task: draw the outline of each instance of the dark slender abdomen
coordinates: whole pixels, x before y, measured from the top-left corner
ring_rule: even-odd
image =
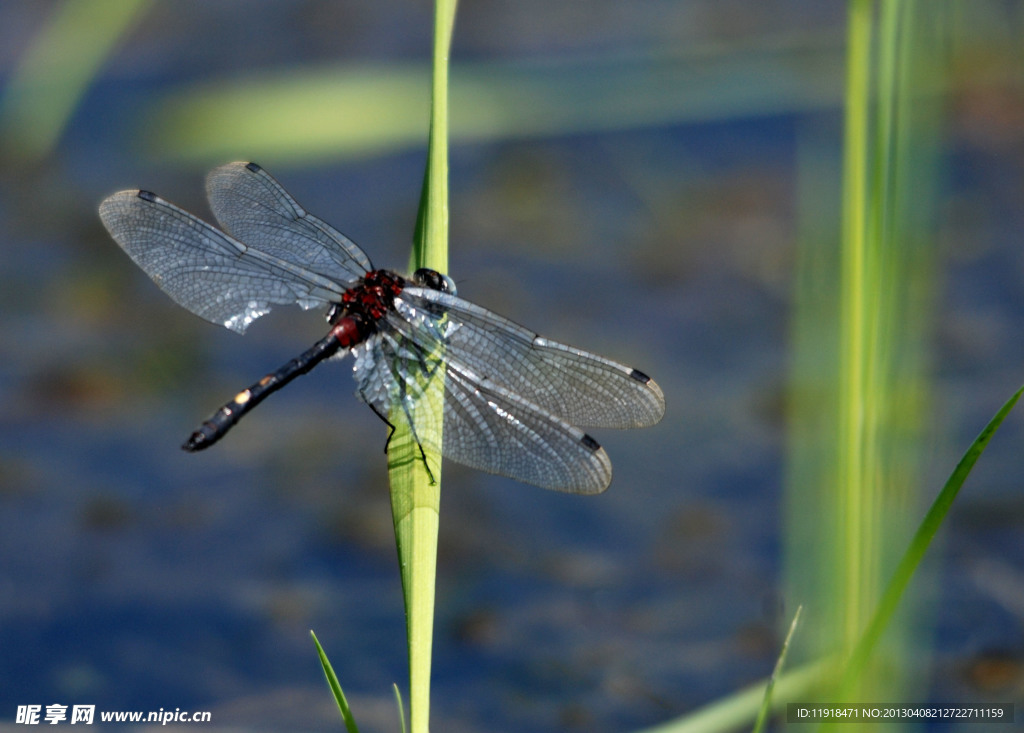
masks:
[[[368,332],[364,319],[347,316],[337,321],[329,334],[301,355],[242,391],[220,408],[191,435],[182,446],[184,450],[194,452],[210,447],[226,434],[242,417],[271,394],[333,355],[343,348],[350,348],[364,340]]]

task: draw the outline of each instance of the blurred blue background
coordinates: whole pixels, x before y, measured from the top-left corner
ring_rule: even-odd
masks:
[[[267,167],[305,207],[347,233],[381,267],[405,269],[425,162],[426,106],[410,89],[427,88],[432,8],[421,2],[180,0],[145,4],[88,85],[51,151],[35,155],[7,94],[0,169],[0,730],[13,723],[17,704],[86,703],[108,710],[211,709],[214,729],[340,730],[308,631],[317,631],[364,730],[397,730],[391,684],[406,682],[405,629],[387,491],[383,425],[355,399],[348,365],[325,364],[261,406],[213,451],[191,456],[177,447],[194,427],[235,391],[301,352],[326,332],[321,315],[280,307],[240,337],[177,308],[108,238],[95,212],[101,198],[121,188],[145,187],[208,219],[202,176],[218,163],[252,159]],[[786,441],[784,410],[799,156],[808,139],[839,155],[845,3],[670,1],[527,2],[465,2],[459,11],[452,54],[451,271],[462,295],[549,336],[631,364],[655,377],[667,396],[666,420],[652,430],[597,433],[616,466],[612,487],[599,498],[564,496],[445,464],[434,659],[433,728],[446,731],[614,731],[640,728],[684,713],[768,675],[779,649],[779,630],[799,603],[780,592],[781,492]],[[987,419],[1024,379],[1024,109],[1019,48],[991,41],[986,29],[1019,39],[1020,11],[995,2],[977,4],[982,39],[959,56],[971,62],[950,97],[937,237],[942,273],[934,311],[935,442],[926,458],[934,491]],[[1014,414],[997,437],[958,502],[931,565],[935,647],[923,670],[939,703],[1024,699],[1024,584],[1022,418]],[[0,80],[6,90],[61,3],[11,0],[0,5]],[[239,119],[270,128],[223,139],[217,127]],[[326,109],[335,117],[327,130],[296,128]],[[342,91],[318,109],[318,93],[336,79]],[[231,110],[201,115],[209,98],[230,101]],[[389,92],[396,77],[415,82]]]

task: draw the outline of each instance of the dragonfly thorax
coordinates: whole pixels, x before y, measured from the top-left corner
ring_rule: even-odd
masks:
[[[333,325],[345,317],[354,317],[359,321],[368,325],[380,320],[394,307],[394,300],[410,282],[418,286],[454,295],[456,288],[454,281],[448,276],[430,268],[419,268],[409,280],[389,270],[374,270],[369,272],[353,287],[344,292],[340,302],[333,303],[325,318]]]
[[[340,303],[334,304],[328,314],[328,321],[334,324],[343,317],[355,316],[369,323],[379,321],[393,308],[394,298],[401,293],[407,282],[404,278],[390,271],[384,270],[375,270],[367,273],[357,285],[345,291]]]

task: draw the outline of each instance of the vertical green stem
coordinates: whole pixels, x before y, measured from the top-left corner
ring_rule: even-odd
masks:
[[[926,432],[926,353],[935,251],[930,243],[937,165],[936,133],[939,123],[941,21],[934,4],[905,0],[848,0],[848,36],[841,208],[840,247],[828,247],[830,212],[820,192],[830,180],[827,154],[809,144],[802,166],[804,215],[813,226],[802,236],[797,298],[793,384],[788,557],[793,593],[815,613],[812,632],[818,653],[852,653],[878,605],[883,586],[911,530],[906,521],[914,514],[922,433]],[[877,665],[856,677],[860,687],[844,688],[845,700],[898,699],[914,681],[904,675],[904,656],[915,639],[907,632],[904,613],[917,613],[910,598],[890,627]]]
[[[842,620],[841,629],[844,647],[849,650],[860,635],[864,623],[858,610],[864,608],[862,596],[864,589],[862,541],[865,531],[862,494],[866,481],[864,457],[865,443],[865,372],[867,340],[865,272],[868,248],[865,213],[867,206],[868,123],[870,106],[871,37],[873,0],[851,0],[849,7],[849,31],[847,55],[847,75],[841,256],[840,373],[839,428],[840,449],[837,460],[837,486],[840,499],[836,520],[844,551],[840,591]]]
[[[413,435],[404,418],[398,415],[392,421],[396,428],[389,445],[389,472],[393,516],[406,611],[410,673],[410,730],[414,733],[427,733],[429,727],[430,679],[440,498],[443,392],[443,371],[427,383],[417,411],[417,434]],[[447,272],[448,210],[447,162],[448,104],[448,58],[456,5],[455,0],[436,0],[435,11],[431,114],[427,164],[410,268],[428,267]],[[420,453],[421,445],[426,455],[429,473]]]
[[[450,44],[455,15],[457,0],[436,0],[432,67],[432,96],[428,156],[410,266],[411,271],[424,266],[446,273],[448,264],[448,81]]]

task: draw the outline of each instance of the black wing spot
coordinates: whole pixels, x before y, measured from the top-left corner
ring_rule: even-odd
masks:
[[[253,162],[248,162],[245,167],[252,172],[257,173],[263,169],[259,165]]]
[[[596,452],[601,449],[600,444],[593,438],[588,434],[584,434],[580,440],[583,445],[592,451]]]
[[[649,376],[638,370],[632,369],[629,376],[635,380],[645,384],[649,383],[651,379]]]
[[[157,195],[149,191],[143,190],[139,190],[137,195],[139,198],[149,202],[155,202],[159,201]]]

